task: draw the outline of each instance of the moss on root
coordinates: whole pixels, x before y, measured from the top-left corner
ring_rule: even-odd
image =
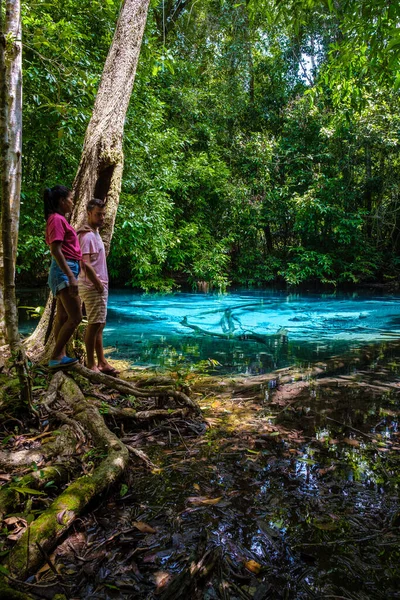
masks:
[[[91,435],[97,447],[103,450],[106,456],[92,474],[83,476],[71,483],[68,487],[29,527],[18,541],[10,553],[9,558],[9,568],[12,575],[19,579],[24,579],[38,568],[42,562],[42,556],[38,544],[46,551],[50,552],[60,537],[94,497],[112,485],[123,472],[129,460],[128,449],[107,427],[96,407],[90,405],[85,399],[81,391],[74,381],[62,374],[56,374],[60,396],[73,409],[73,418],[81,424]]]
[[[6,583],[4,579],[0,577],[0,600],[34,600],[32,596],[26,593],[18,591],[12,588]]]
[[[22,414],[29,412],[29,408],[21,399],[20,386],[18,378],[10,379],[10,376],[3,375],[0,378],[0,415],[1,419],[5,419],[9,416],[16,416],[20,419]]]
[[[20,480],[0,489],[0,521],[10,511],[16,509],[26,499],[26,495],[18,491],[18,489],[29,488],[40,490],[50,481],[59,483],[67,480],[67,472],[64,467],[53,466],[41,469],[24,476]]]

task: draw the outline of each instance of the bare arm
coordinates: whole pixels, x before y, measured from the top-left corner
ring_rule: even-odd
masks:
[[[96,290],[100,293],[104,292],[104,287],[102,283],[98,277],[91,263],[90,254],[84,254],[82,261],[82,267],[86,274],[88,278],[95,287]]]
[[[75,277],[67,263],[66,259],[62,251],[62,241],[55,241],[50,244],[50,250],[52,255],[60,268],[65,274],[68,278],[69,282],[69,292],[71,296],[78,296],[78,283]]]

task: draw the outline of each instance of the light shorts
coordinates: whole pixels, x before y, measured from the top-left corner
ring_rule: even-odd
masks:
[[[63,289],[70,286],[69,280],[67,276],[58,265],[54,258],[52,258],[48,279],[48,284],[51,290],[54,297]],[[68,265],[77,280],[80,270],[80,264],[78,260],[65,259]]]
[[[87,320],[89,324],[106,323],[108,294],[108,288],[105,284],[103,294],[101,294],[93,288],[81,285],[79,287],[79,295],[82,301],[85,305]]]

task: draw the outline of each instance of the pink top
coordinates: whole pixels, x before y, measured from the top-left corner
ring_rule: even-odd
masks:
[[[83,255],[88,254],[90,255],[90,262],[100,281],[107,286],[108,282],[108,275],[104,243],[98,231],[86,231],[79,234],[79,239],[81,250]],[[94,287],[94,285],[87,277],[83,269],[79,276],[78,282],[86,287]]]
[[[82,255],[77,235],[75,230],[68,222],[64,216],[58,213],[53,213],[48,218],[46,226],[46,234],[45,238],[46,244],[50,245],[53,242],[58,241],[62,242],[61,250],[66,259],[73,260],[82,260]]]

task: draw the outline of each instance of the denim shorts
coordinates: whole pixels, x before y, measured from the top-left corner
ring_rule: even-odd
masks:
[[[48,280],[48,284],[54,296],[63,289],[69,286],[69,280],[67,276],[58,265],[54,258],[52,258]],[[77,279],[80,271],[80,265],[79,261],[67,259],[66,261],[74,276]]]

